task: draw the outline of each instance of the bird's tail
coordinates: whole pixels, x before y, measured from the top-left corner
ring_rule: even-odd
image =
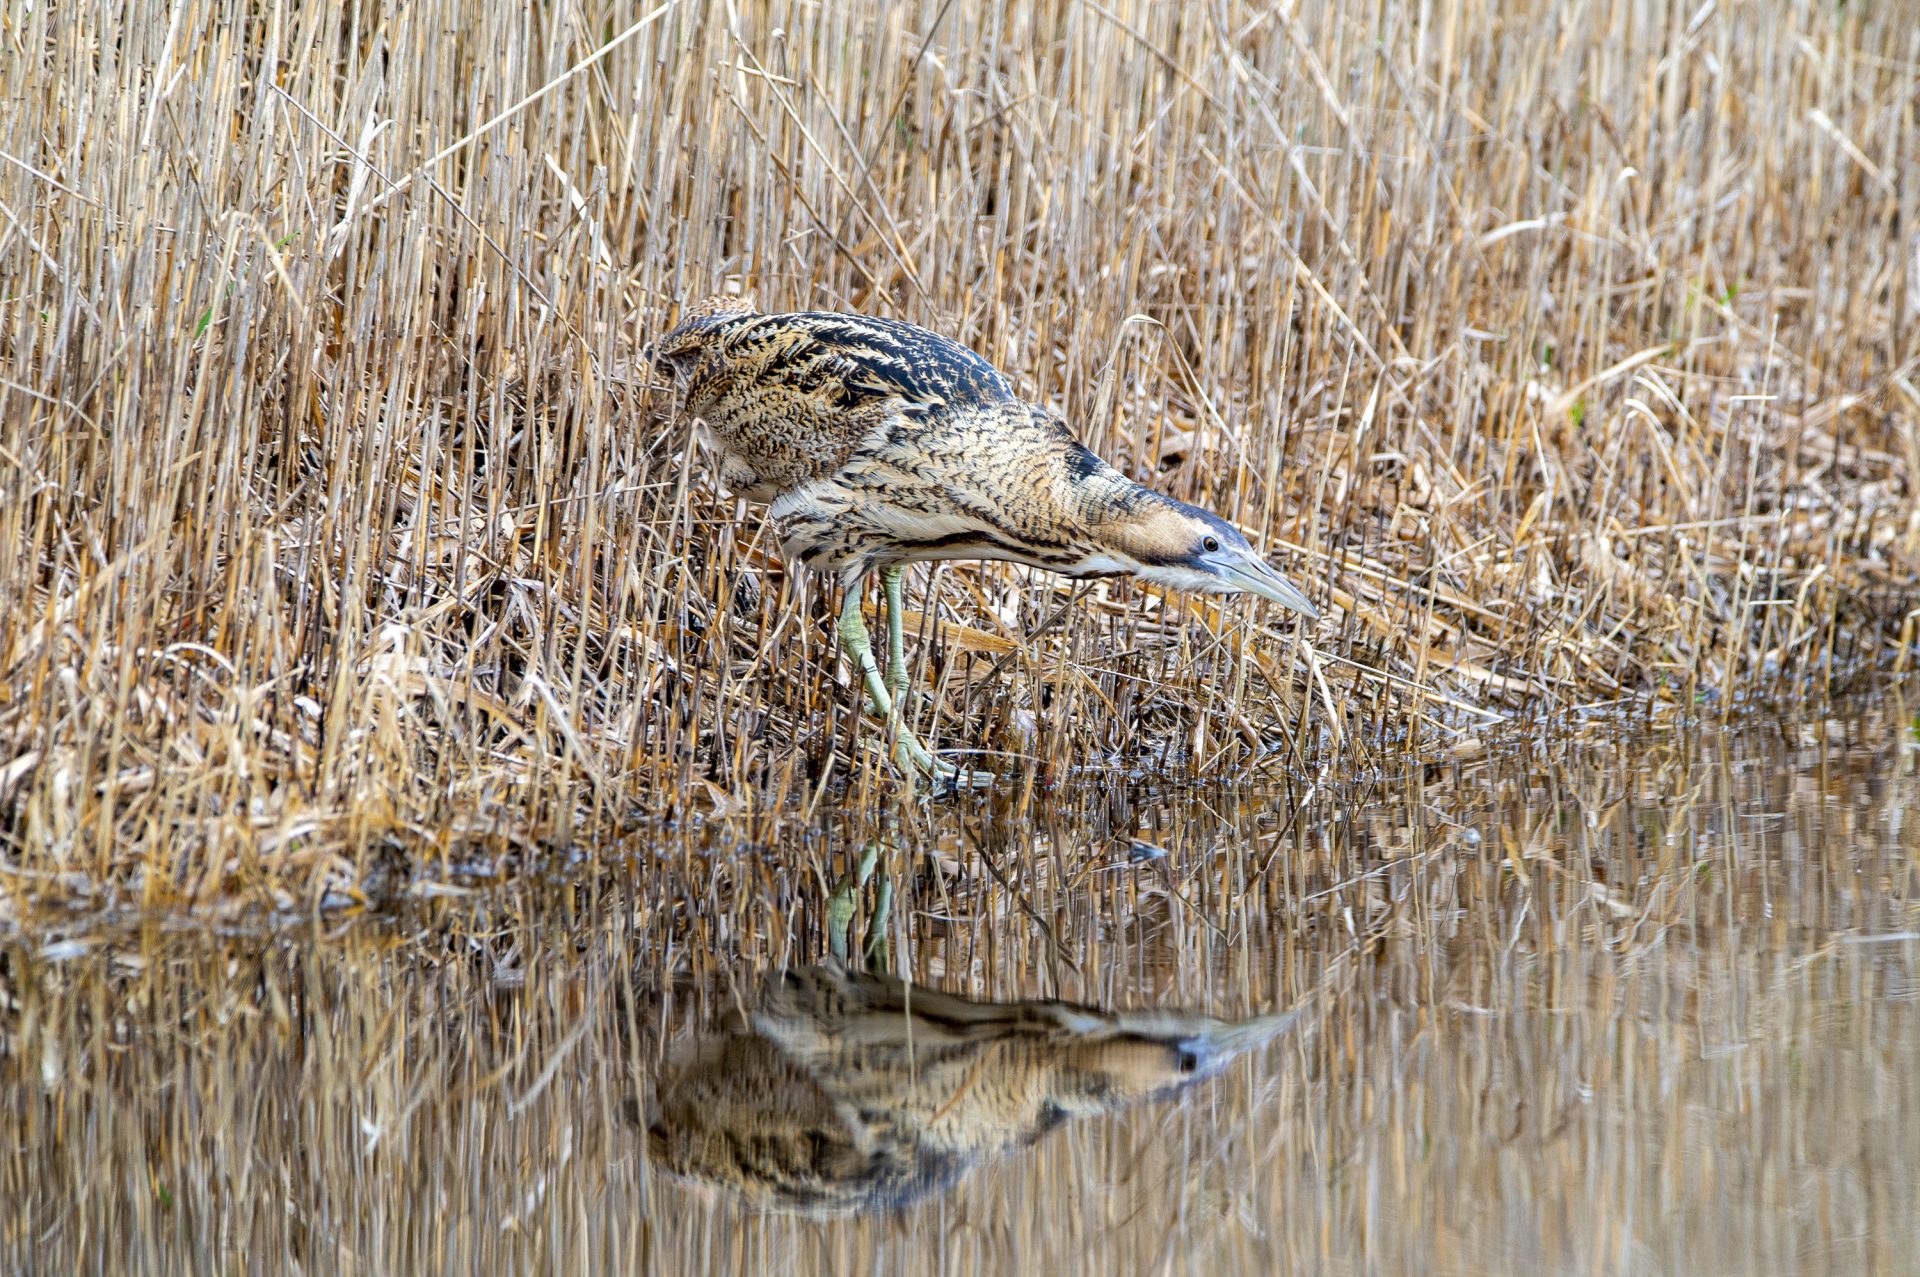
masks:
[[[684,311],[675,327],[655,344],[652,354],[655,367],[665,372],[684,372],[698,359],[712,333],[726,323],[742,316],[757,313],[757,307],[750,297],[715,295],[694,303]]]

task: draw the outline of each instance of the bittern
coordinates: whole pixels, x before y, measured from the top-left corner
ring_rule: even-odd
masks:
[[[768,502],[785,553],[811,568],[835,574],[845,591],[838,632],[877,713],[891,725],[898,765],[959,781],[989,779],[937,761],[902,718],[907,675],[903,652],[902,569],[907,563],[959,559],[1009,560],[1080,578],[1126,574],[1181,591],[1255,594],[1314,619],[1316,610],[1304,594],[1255,552],[1241,532],[1221,517],[1136,483],[1081,444],[1056,412],[1018,398],[1006,378],[979,354],[922,327],[894,320],[840,313],[758,313],[749,302],[722,296],[697,304],[658,344],[655,358],[686,382],[685,411],[702,422],[718,453],[723,485],[750,500]],[[887,613],[888,667],[880,671],[860,609],[862,584],[874,572],[881,580]]]
[[[1110,1113],[1137,1102],[1169,1099],[1289,1030],[1298,1011],[1228,1022],[1185,1010],[1119,1011],[1058,1001],[982,1002],[876,974],[861,974],[832,959],[774,977],[746,1006],[669,1049],[650,1101],[633,1112],[645,1122],[648,1154],[655,1167],[695,1184],[722,1188],[763,1209],[826,1215],[903,1207],[953,1185],[970,1168],[1030,1145],[1067,1120]]]

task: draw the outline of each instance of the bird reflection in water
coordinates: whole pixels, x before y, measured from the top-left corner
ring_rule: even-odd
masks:
[[[823,964],[771,976],[752,1005],[671,1048],[646,1109],[647,1145],[654,1166],[696,1183],[722,1187],[761,1209],[837,1215],[901,1207],[951,1187],[969,1168],[1032,1144],[1068,1119],[1108,1113],[1138,1101],[1167,1098],[1223,1070],[1232,1059],[1284,1033],[1298,1013],[1273,1014],[1237,1022],[1173,1010],[1115,1011],[1053,1000],[979,1001],[852,969],[844,956],[848,908],[830,908],[834,954]],[[869,952],[884,951],[869,932]],[[845,905],[845,883],[834,904]]]

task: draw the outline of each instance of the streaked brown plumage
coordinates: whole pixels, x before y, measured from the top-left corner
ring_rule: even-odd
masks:
[[[824,1214],[898,1207],[950,1186],[971,1166],[1031,1144],[1065,1120],[1113,1111],[1140,1100],[1164,1098],[1225,1068],[1233,1058],[1275,1038],[1295,1020],[1292,1012],[1232,1023],[1185,1011],[1118,1012],[1058,1001],[982,1002],[907,984],[890,976],[853,973],[838,959],[773,978],[752,1009],[672,1048],[645,1111],[649,1155],[655,1165],[690,1181],[724,1188],[763,1208]]]
[[[1239,531],[1215,515],[1134,483],[1081,445],[1056,413],[1018,398],[1005,378],[979,355],[928,330],[895,320],[822,312],[764,315],[738,299],[713,298],[697,306],[658,343],[657,358],[686,380],[686,411],[703,422],[719,455],[722,480],[734,493],[769,503],[785,552],[815,569],[833,573],[849,591],[840,631],[880,714],[890,717],[906,683],[900,632],[899,571],[907,562],[971,558],[1011,560],[1079,577],[1128,573],[1171,588],[1211,592],[1255,592],[1313,618],[1307,598],[1255,554]],[[858,611],[859,583],[877,570],[889,604],[889,670],[882,680]],[[896,723],[898,760],[923,770],[944,771],[903,725]]]

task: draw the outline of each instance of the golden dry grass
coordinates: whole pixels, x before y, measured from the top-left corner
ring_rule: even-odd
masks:
[[[237,895],[300,905],[361,886],[381,847],[568,841],[645,816],[809,810],[850,778],[856,802],[893,784],[856,738],[821,585],[784,570],[756,519],[723,500],[640,366],[639,349],[692,296],[743,286],[767,306],[862,309],[928,323],[981,349],[1128,471],[1239,519],[1329,610],[1307,644],[1266,613],[973,565],[935,575],[918,650],[934,652],[932,735],[1043,785],[1086,766],[1244,779],[1358,770],[1577,713],[1722,714],[1752,697],[1811,703],[1913,651],[1920,524],[1915,264],[1920,53],[1899,5],[1447,4],[838,4],[262,5],[13,5],[0,20],[0,547],[0,801],[6,809],[6,901],[90,891],[154,905]]]

